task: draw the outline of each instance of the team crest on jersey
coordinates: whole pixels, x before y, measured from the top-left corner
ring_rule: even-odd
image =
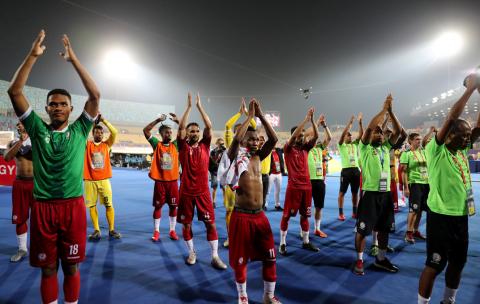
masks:
[[[416,210],[418,209],[418,204],[413,204],[413,209]]]
[[[238,261],[238,262],[240,265],[243,264],[243,260],[244,262],[243,257],[240,257]]]
[[[70,137],[70,132],[68,132],[70,131],[66,132],[66,138],[69,139]]]
[[[38,258],[41,262],[42,261],[46,260],[46,254],[44,253],[40,253],[38,254]]]
[[[184,220],[185,218],[185,216],[183,215],[181,215],[181,220]]]
[[[50,137],[48,134],[45,138],[45,141],[48,145],[50,142]]]
[[[360,222],[359,227],[361,230],[364,230],[366,226],[364,222]]]
[[[436,253],[433,253],[432,258],[432,262],[437,264],[441,261],[441,257],[440,254]]]
[[[12,218],[13,221],[16,221],[18,219],[17,215],[13,215]]]
[[[378,154],[375,148],[372,153],[373,155],[377,155]]]

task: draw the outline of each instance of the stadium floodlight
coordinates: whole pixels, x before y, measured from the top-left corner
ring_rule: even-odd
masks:
[[[106,53],[105,57],[103,62],[105,70],[109,76],[122,79],[131,79],[135,77],[137,71],[137,67],[131,57],[126,51],[119,49],[113,49]]]
[[[463,39],[461,35],[457,32],[453,31],[449,31],[441,34],[433,43],[432,47],[435,54],[437,58],[446,58],[451,57],[459,53],[463,46]]]
[[[434,97],[433,99],[432,97],[432,104],[438,102],[439,98],[438,97]]]

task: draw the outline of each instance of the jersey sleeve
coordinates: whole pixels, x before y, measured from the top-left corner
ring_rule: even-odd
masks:
[[[409,159],[408,161],[408,157],[409,153],[407,152],[405,152],[401,154],[400,159],[400,164],[404,165],[408,165]]]
[[[77,130],[86,138],[87,138],[90,131],[92,127],[94,122],[94,118],[90,117],[90,115],[84,110],[83,112],[71,126],[71,128]]]
[[[39,129],[39,126],[44,123],[40,117],[33,111],[31,107],[20,117],[19,118],[24,126],[26,131],[30,138],[34,139]]]
[[[201,143],[207,146],[208,150],[210,149],[211,139],[212,139],[211,132],[206,128],[204,128],[203,134],[202,138],[200,142]]]
[[[156,148],[159,142],[159,141],[156,137],[152,135],[148,140],[148,141],[152,147],[155,152],[155,150]]]
[[[429,141],[425,148],[425,153],[427,160],[435,158],[441,151],[443,145],[438,144],[437,141],[436,137]]]

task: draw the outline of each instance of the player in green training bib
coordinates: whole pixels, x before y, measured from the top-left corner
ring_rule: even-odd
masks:
[[[88,94],[83,113],[70,125],[68,120],[73,108],[70,95],[65,89],[53,89],[47,95],[46,109],[51,123],[44,122],[32,109],[23,93],[23,89],[33,66],[39,57],[43,55],[46,49],[44,45],[45,31],[41,30],[36,38],[28,55],[14,76],[8,91],[15,112],[24,125],[32,143],[32,150],[34,174],[34,202],[31,216],[30,265],[42,268],[41,286],[42,303],[56,303],[58,296],[58,282],[57,278],[58,260],[60,259],[64,277],[63,289],[66,303],[77,303],[80,292],[80,273],[77,265],[85,259],[86,233],[86,213],[82,187],[84,158],[87,137],[98,112],[100,94],[92,78],[80,63],[73,50],[68,37],[64,35],[62,40],[65,50],[61,55],[65,61],[70,62],[78,74]]]
[[[425,152],[430,190],[427,203],[429,210],[427,214],[427,256],[424,269],[419,279],[418,298],[418,303],[429,303],[436,277],[447,267],[445,277],[445,289],[442,303],[455,303],[455,298],[459,287],[462,271],[466,263],[469,242],[468,223],[468,217],[475,215],[475,210],[469,166],[467,158],[467,153],[473,143],[477,141],[480,136],[480,115],[477,120],[476,126],[472,129],[469,123],[460,117],[469,99],[476,90],[480,92],[477,74],[472,74],[465,79],[466,90],[457,102],[453,104],[443,125],[434,138],[425,146]]]
[[[426,206],[429,190],[427,166],[425,152],[421,145],[422,139],[420,135],[414,132],[409,134],[408,138],[410,146],[410,150],[401,154],[400,162],[402,169],[404,188],[404,193],[407,198],[409,198],[409,212],[407,222],[407,231],[405,237],[405,241],[411,244],[415,244],[415,238],[425,240],[425,238],[418,229],[422,214],[422,211],[428,211]]]
[[[338,148],[340,153],[342,166],[340,181],[340,186],[338,198],[339,220],[344,221],[345,219],[343,210],[345,193],[347,192],[349,185],[351,190],[352,200],[352,218],[356,218],[358,199],[358,194],[360,186],[360,174],[358,154],[358,145],[363,133],[362,113],[358,114],[359,133],[356,140],[352,141],[352,135],[350,131],[355,117],[353,115],[341,135],[338,144]]]

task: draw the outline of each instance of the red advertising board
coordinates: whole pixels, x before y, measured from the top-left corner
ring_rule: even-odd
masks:
[[[0,155],[0,185],[11,186],[12,186],[16,176],[16,165],[14,160],[12,160],[8,162],[4,160],[3,156]]]

